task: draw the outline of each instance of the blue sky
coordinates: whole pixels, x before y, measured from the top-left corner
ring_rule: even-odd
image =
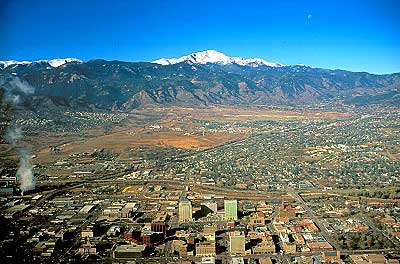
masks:
[[[290,64],[300,63],[325,68],[336,68],[377,73],[400,72],[400,1],[393,0],[333,1],[303,1],[299,0],[287,1],[233,1],[193,1],[153,0],[129,1],[115,0],[111,1],[43,0],[0,0],[0,60],[33,60],[66,57],[74,57],[86,60],[97,58],[131,61],[149,61],[164,57],[177,57],[198,51],[214,49],[232,56],[253,57],[260,57],[269,61]]]

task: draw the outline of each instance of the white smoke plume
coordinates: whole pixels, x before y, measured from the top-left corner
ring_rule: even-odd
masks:
[[[4,99],[6,103],[11,103],[14,107],[19,108],[21,107],[21,97],[28,95],[30,95],[34,93],[34,88],[25,81],[21,81],[20,78],[17,77],[8,82],[9,86],[6,89],[5,97]]]
[[[20,188],[22,192],[35,189],[36,180],[33,173],[33,167],[31,161],[31,154],[21,141],[22,137],[22,130],[14,124],[7,129],[5,139],[10,144],[15,148],[18,153],[20,157],[19,166],[17,171],[16,176],[20,183]],[[34,88],[26,82],[22,81],[18,78],[14,78],[14,79],[7,83],[9,84],[6,88],[5,99],[4,97],[5,102],[13,105],[16,111],[20,111],[23,110],[22,101],[23,97],[34,93]]]

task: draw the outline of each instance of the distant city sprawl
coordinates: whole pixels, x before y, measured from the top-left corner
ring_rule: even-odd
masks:
[[[399,248],[399,170],[399,112],[392,109],[356,109],[343,107],[340,112],[331,111],[327,106],[320,105],[304,109],[285,107],[269,109],[261,107],[251,109],[230,107],[192,108],[160,108],[137,110],[133,113],[104,114],[85,112],[63,113],[69,118],[79,120],[80,126],[66,126],[64,131],[37,126],[41,121],[34,116],[26,116],[24,122],[17,121],[27,132],[27,141],[32,147],[34,170],[37,181],[36,189],[21,194],[16,183],[12,149],[4,149],[8,159],[3,158],[2,177],[2,224],[7,227],[2,233],[2,254],[23,261],[57,261],[80,262],[95,258],[102,262],[171,263],[363,263],[395,263]]]

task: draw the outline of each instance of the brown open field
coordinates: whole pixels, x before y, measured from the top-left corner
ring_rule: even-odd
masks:
[[[110,149],[118,153],[122,152],[124,150],[137,146],[151,146],[172,147],[184,149],[203,149],[208,148],[225,143],[226,142],[241,139],[247,136],[246,134],[227,134],[217,133],[219,134],[194,135],[186,134],[182,132],[168,132],[158,131],[136,130],[134,134],[124,131],[117,131],[110,134],[85,138],[76,138],[76,141],[60,144],[64,141],[61,137],[57,145],[61,144],[60,148],[63,156],[85,152],[91,152],[97,149]],[[37,160],[47,162],[53,161],[53,158],[60,157],[60,156],[50,152],[49,147],[33,152],[38,156]],[[55,143],[57,141],[51,141]]]
[[[27,139],[32,148],[33,153],[37,156],[34,163],[45,162],[53,162],[75,154],[86,152],[92,152],[97,149],[108,149],[120,154],[125,152],[124,157],[129,149],[142,146],[157,147],[171,147],[183,149],[201,150],[248,137],[251,131],[238,131],[234,133],[220,133],[216,132],[203,134],[199,124],[192,120],[219,121],[223,122],[230,121],[271,120],[325,119],[348,118],[349,114],[336,112],[286,111],[262,108],[244,109],[239,109],[231,107],[211,107],[198,109],[190,108],[170,107],[172,108],[158,108],[143,110],[136,110],[128,121],[123,125],[114,127],[111,131],[105,132],[103,128],[96,128],[78,133],[46,133],[39,137]],[[50,151],[50,146],[56,146],[60,151],[56,153]],[[143,120],[153,120],[144,123]]]

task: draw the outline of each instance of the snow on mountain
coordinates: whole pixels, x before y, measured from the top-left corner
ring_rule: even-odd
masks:
[[[55,59],[46,61],[50,64],[50,66],[54,67],[58,67],[66,63],[73,62],[78,62],[82,63],[82,61],[75,58],[66,58],[62,59]]]
[[[21,61],[21,62],[13,60],[9,60],[7,61],[0,61],[0,66],[2,66],[2,68],[5,68],[11,65],[22,64],[29,64],[33,62],[25,61]]]
[[[12,65],[26,65],[34,63],[48,63],[50,66],[55,68],[60,66],[66,63],[73,62],[82,62],[81,60],[74,58],[63,58],[61,59],[43,60],[33,61],[35,62],[25,61],[18,61],[12,60],[4,61],[0,61],[0,67],[4,69]]]
[[[262,59],[258,58],[253,58],[247,59],[239,57],[230,57],[223,53],[213,50],[205,50],[207,51],[198,52],[190,54],[186,56],[183,56],[179,58],[163,58],[152,62],[163,65],[167,65],[176,64],[184,61],[189,62],[196,64],[202,64],[213,63],[223,65],[233,64],[234,63],[239,65],[246,66],[257,67],[261,65],[264,65],[272,67],[278,67],[287,66],[279,63],[268,62]]]

